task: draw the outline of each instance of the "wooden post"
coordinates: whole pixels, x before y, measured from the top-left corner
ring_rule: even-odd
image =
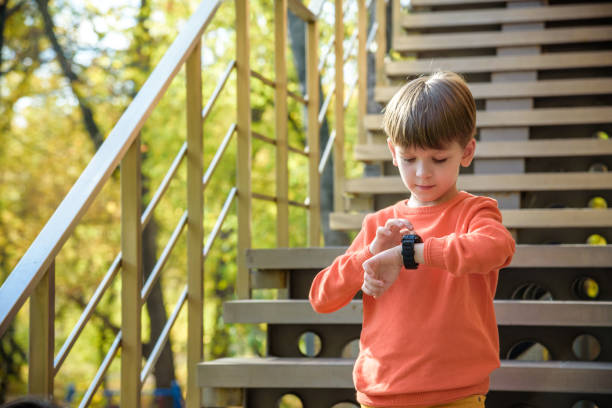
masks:
[[[386,83],[386,77],[384,74],[384,64],[387,46],[386,35],[386,28],[387,24],[386,17],[386,0],[376,0],[376,18],[378,25],[376,36],[377,47],[376,56],[376,85],[382,85]]]
[[[277,227],[277,247],[289,247],[289,207],[288,203],[289,187],[288,148],[288,135],[287,78],[286,55],[287,29],[287,0],[275,0],[275,85],[275,106],[276,140],[276,183]]]
[[[358,32],[358,56],[357,60],[358,68],[358,138],[358,144],[366,144],[366,132],[362,118],[365,118],[367,111],[367,54],[366,46],[368,33],[367,32],[367,11],[365,3],[365,0],[358,0],[358,22],[357,26]]]
[[[249,58],[250,52],[249,29],[249,18],[250,14],[249,0],[236,0],[235,4],[236,10],[236,58],[237,80],[237,172],[238,204],[238,262],[237,293],[238,299],[246,299],[250,297],[249,276],[246,260],[246,250],[251,247],[251,184],[250,180],[251,174],[251,121],[250,88],[250,71]]]
[[[336,212],[344,212],[344,180],[345,176],[344,165],[344,93],[343,54],[344,26],[343,17],[343,0],[335,0],[335,84],[336,88],[335,93],[335,123],[336,137],[334,143],[334,208]]]
[[[400,0],[391,0],[392,2],[392,42],[391,47],[393,50],[393,45],[396,40],[396,38],[400,35],[402,30],[401,25],[401,7]]]
[[[29,357],[28,388],[28,394],[49,400],[53,400],[54,358],[54,347],[55,275],[55,261],[53,261],[34,291],[30,298]]]
[[[141,225],[141,166],[140,135],[138,135],[128,150],[121,162],[121,235],[122,257],[122,276],[121,305],[122,319],[121,326],[123,335],[121,357],[121,368],[120,403],[121,407],[140,407],[140,380],[142,351],[141,330],[141,299],[142,276]]]
[[[320,187],[320,175],[318,169],[320,157],[320,129],[318,120],[319,102],[318,42],[318,33],[316,21],[308,22],[307,29],[306,65],[308,104],[308,131],[309,161],[309,196],[310,200],[309,219],[309,245],[315,247],[320,246],[321,228]]]
[[[201,41],[198,42],[186,62],[187,158],[187,274],[188,286],[187,307],[188,311],[187,366],[187,408],[200,408],[200,394],[197,382],[197,363],[203,360],[203,311],[204,307],[203,296],[203,234],[203,192],[202,188],[203,168],[202,93],[201,64]]]

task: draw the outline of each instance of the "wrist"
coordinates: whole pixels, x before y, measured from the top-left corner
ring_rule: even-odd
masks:
[[[414,245],[414,258],[416,263],[421,264],[425,264],[424,249],[425,244],[423,243],[419,243]]]

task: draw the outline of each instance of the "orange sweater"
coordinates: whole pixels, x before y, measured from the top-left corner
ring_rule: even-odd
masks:
[[[402,270],[394,284],[379,299],[363,295],[363,325],[360,341],[360,352],[355,364],[353,378],[359,403],[372,406],[412,406],[441,404],[474,394],[487,394],[490,373],[499,367],[499,341],[493,302],[500,268],[508,266],[515,250],[514,240],[501,222],[501,216],[495,200],[461,192],[445,203],[429,207],[411,208],[403,201],[365,217],[361,230],[347,251],[314,278],[310,292],[310,301],[316,312],[332,313],[348,304],[360,289],[363,282],[363,262],[372,256],[368,248],[375,236],[377,227],[383,225],[389,217],[409,219],[424,242],[424,263],[415,270]]]

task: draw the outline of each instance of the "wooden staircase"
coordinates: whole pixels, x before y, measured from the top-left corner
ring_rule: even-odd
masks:
[[[493,373],[486,407],[556,407],[579,408],[612,406],[612,246],[586,244],[592,233],[612,240],[612,209],[588,207],[591,197],[600,197],[612,204],[612,175],[603,169],[612,167],[612,141],[592,136],[597,132],[612,133],[612,3],[574,1],[414,0],[409,14],[394,7],[395,32],[391,48],[405,57],[385,64],[385,82],[377,85],[374,98],[383,105],[406,79],[435,70],[452,70],[464,74],[477,101],[478,147],[473,165],[460,175],[459,187],[475,194],[488,195],[498,199],[504,222],[517,239],[517,252],[510,266],[501,271],[495,303],[500,335],[501,368]],[[262,358],[227,358],[198,364],[198,381],[202,391],[202,406],[290,407],[321,408],[357,407],[351,373],[361,326],[361,295],[343,309],[327,316],[314,313],[307,300],[311,281],[317,272],[344,252],[345,248],[298,248],[247,251],[252,289],[285,288],[286,300],[239,300],[224,304],[225,323],[267,324],[267,356]],[[343,208],[330,217],[331,228],[357,231],[365,214],[391,204],[407,195],[389,155],[380,127],[381,117],[378,113],[365,116],[363,124],[368,133],[367,143],[356,146],[355,159],[379,165],[380,175],[345,181]],[[286,394],[294,395],[302,403],[278,405]]]

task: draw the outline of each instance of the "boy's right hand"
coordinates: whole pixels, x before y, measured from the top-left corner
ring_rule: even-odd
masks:
[[[409,221],[405,219],[392,218],[387,220],[386,225],[378,227],[375,238],[371,243],[369,247],[370,252],[374,255],[393,247],[401,243],[401,239],[403,235],[413,233],[415,232],[413,226]]]

